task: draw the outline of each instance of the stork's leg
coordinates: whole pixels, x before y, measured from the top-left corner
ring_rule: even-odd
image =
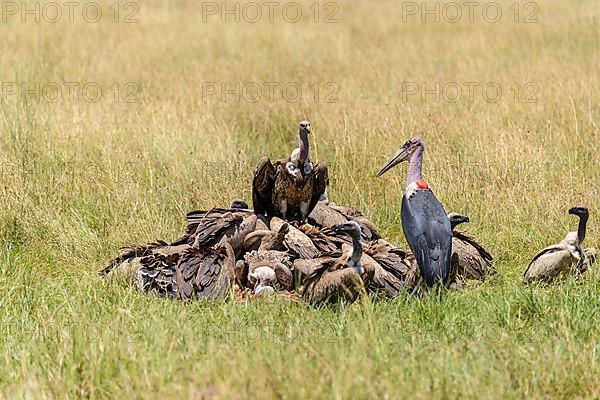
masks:
[[[423,278],[421,277],[419,277],[419,279],[417,283],[414,288],[409,295],[409,298],[413,297],[420,288],[423,281]]]
[[[282,215],[284,220],[287,220],[287,200],[283,199],[285,200],[281,200],[280,205],[280,211]]]
[[[301,220],[300,222],[304,224],[305,223],[308,216],[308,209],[310,205],[310,203],[308,202],[301,202],[300,205]]]

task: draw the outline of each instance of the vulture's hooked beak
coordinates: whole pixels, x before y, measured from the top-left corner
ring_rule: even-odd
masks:
[[[361,232],[361,230],[360,226],[357,222],[353,221],[347,221],[349,222],[334,225],[332,228],[335,232],[340,232],[345,233],[352,236],[354,234],[356,234],[360,236]]]

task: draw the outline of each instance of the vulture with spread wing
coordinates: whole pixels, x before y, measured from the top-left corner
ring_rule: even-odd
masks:
[[[314,166],[309,157],[309,143],[308,136],[311,130],[310,123],[304,121],[299,124],[300,146],[295,149],[287,160],[281,160],[274,163],[266,156],[261,159],[254,172],[252,191],[254,211],[258,214],[281,217],[286,220],[297,220],[304,222],[319,200],[326,191],[328,184],[328,170],[326,164],[321,162]]]

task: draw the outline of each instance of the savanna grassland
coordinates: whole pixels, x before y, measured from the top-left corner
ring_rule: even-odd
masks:
[[[503,15],[496,24],[483,19],[481,6],[470,23],[466,7],[458,23],[403,13],[402,2],[354,0],[317,4],[321,14],[316,22],[313,1],[298,1],[304,15],[295,23],[286,21],[277,7],[271,23],[265,9],[258,23],[208,13],[200,1],[140,1],[132,24],[122,20],[136,10],[120,2],[118,19],[107,1],[100,22],[87,22],[77,7],[72,24],[65,10],[57,23],[4,13],[0,29],[0,73],[3,84],[0,106],[0,396],[6,398],[224,398],[340,398],[590,398],[600,398],[600,273],[597,268],[586,275],[549,286],[524,287],[519,278],[536,250],[558,241],[577,225],[567,208],[580,202],[589,205],[591,216],[586,246],[599,246],[600,181],[600,9],[597,0],[539,1],[534,23],[523,22],[532,11],[521,2],[516,23],[513,2],[499,2]],[[428,143],[423,174],[447,209],[470,215],[472,222],[463,228],[476,235],[495,255],[498,275],[463,291],[394,300],[364,299],[347,308],[317,308],[279,298],[245,302],[183,303],[147,297],[133,289],[102,282],[97,273],[125,244],[177,237],[184,227],[186,211],[226,204],[235,196],[250,200],[252,169],[263,153],[282,158],[296,145],[295,127],[302,118],[312,121],[312,159],[327,160],[331,172],[330,199],[358,208],[377,223],[388,240],[405,247],[399,217],[406,172],[403,166],[376,180],[376,169],[410,136],[421,133]],[[407,93],[411,82],[429,89],[450,84],[440,96]],[[272,96],[265,82],[277,85]],[[466,85],[476,84],[472,98]],[[222,85],[234,92],[223,96]],[[456,101],[456,86],[464,91]],[[293,89],[303,89],[297,100]]]

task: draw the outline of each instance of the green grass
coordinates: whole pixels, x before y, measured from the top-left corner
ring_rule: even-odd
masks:
[[[600,108],[600,10],[594,0],[563,2],[541,1],[537,24],[513,24],[511,13],[499,23],[422,24],[415,18],[403,24],[398,1],[340,1],[339,24],[315,24],[308,13],[300,22],[220,23],[217,17],[203,24],[200,4],[190,1],[141,3],[137,24],[114,24],[110,17],[98,23],[23,23],[13,18],[0,25],[0,68],[3,82],[99,82],[106,94],[96,103],[63,99],[56,103],[3,94],[0,100],[0,346],[5,361],[0,364],[0,397],[13,398],[486,398],[600,398],[600,347],[597,336],[600,317],[600,271],[549,286],[524,287],[519,279],[531,257],[544,246],[559,241],[577,222],[567,211],[573,204],[586,203],[592,212],[586,245],[598,247]],[[129,288],[102,282],[96,274],[123,244],[178,237],[188,210],[227,204],[234,196],[249,199],[252,168],[262,154],[283,158],[296,144],[295,125],[304,118],[313,122],[312,157],[329,162],[331,179],[330,196],[337,203],[358,207],[378,224],[388,240],[404,247],[399,212],[406,171],[402,167],[377,180],[373,175],[392,152],[414,133],[422,134],[428,143],[423,174],[447,209],[469,215],[472,222],[464,228],[477,236],[495,255],[499,276],[461,291],[410,299],[364,299],[347,308],[316,308],[278,298],[247,302],[185,303],[149,298]],[[202,101],[202,83],[298,82],[308,94],[295,104],[276,95],[273,101]],[[400,88],[405,83],[498,82],[505,93],[496,105],[477,97],[452,104],[413,96],[403,103]],[[516,103],[507,87],[516,82],[538,84],[537,103]],[[114,83],[137,82],[137,104],[115,102],[109,88]],[[338,85],[337,103],[325,103],[323,88],[329,81]],[[318,83],[322,91],[316,102],[308,85]],[[305,12],[313,2],[301,1]],[[512,2],[501,2],[506,13]]]

